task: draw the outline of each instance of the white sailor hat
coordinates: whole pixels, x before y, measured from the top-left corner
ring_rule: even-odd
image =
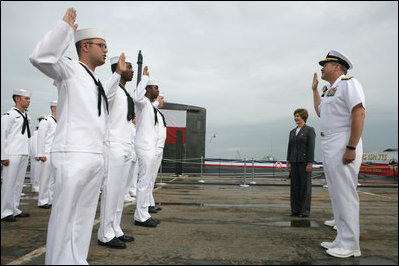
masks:
[[[94,39],[96,38],[105,40],[105,36],[103,32],[99,29],[95,28],[85,28],[87,29],[76,30],[74,35],[75,43],[76,43],[82,40],[89,39]]]
[[[147,86],[152,86],[150,85],[158,86],[159,86],[159,85],[157,81],[153,79],[149,79],[148,84],[147,82]]]
[[[37,119],[38,119],[39,121],[43,119],[48,115],[41,114],[43,115],[39,115]]]
[[[120,56],[114,56],[116,57],[112,57],[110,60],[110,63],[111,65],[116,64],[118,63],[119,59]],[[130,57],[126,56],[125,57],[125,62],[128,63],[132,64],[133,66],[133,61]]]
[[[325,59],[321,61],[319,61],[319,63],[322,67],[327,62],[336,62],[343,65],[344,66],[348,69],[352,69],[353,67],[353,66],[351,62],[346,56],[339,52],[335,50],[331,50],[327,55]]]
[[[15,95],[27,97],[31,97],[31,93],[26,90],[22,89],[14,89],[13,91],[13,95]]]
[[[57,106],[57,100],[52,101],[50,102],[50,106]]]

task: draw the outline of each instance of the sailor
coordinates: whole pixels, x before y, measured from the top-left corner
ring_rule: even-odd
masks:
[[[136,115],[132,121],[131,128],[132,128],[131,133],[132,133],[131,138],[131,143],[133,148],[132,153],[130,170],[129,171],[127,188],[125,194],[125,198],[124,203],[130,202],[135,203],[136,201],[137,190],[138,170],[138,166],[137,157],[135,149],[136,127]]]
[[[356,189],[358,182],[358,175],[361,163],[363,150],[361,137],[364,125],[365,113],[365,98],[362,86],[356,78],[346,76],[348,70],[352,68],[352,64],[348,57],[335,50],[331,50],[324,59],[318,63],[322,66],[321,73],[321,78],[329,83],[322,98],[317,90],[318,83],[317,73],[314,73],[312,86],[315,111],[320,118],[320,125],[322,145],[323,165],[333,210],[334,218],[337,228],[337,236],[333,242],[322,242],[321,246],[327,249],[329,255],[342,258],[353,256],[361,256],[359,241],[360,236],[359,229],[359,199]]]
[[[53,199],[55,181],[54,176],[54,169],[51,162],[51,158],[50,153],[57,125],[56,114],[57,104],[57,100],[50,102],[51,115],[46,116],[39,124],[39,128],[37,140],[37,156],[41,162],[40,183],[40,188],[38,200],[38,208],[48,209],[51,207]]]
[[[153,104],[154,108],[154,112],[156,112],[156,120],[155,124],[157,137],[156,144],[156,158],[154,170],[153,177],[151,181],[151,185],[150,202],[149,213],[156,213],[163,209],[160,207],[155,205],[155,201],[153,195],[153,191],[155,183],[161,163],[162,163],[163,151],[167,134],[166,122],[164,116],[159,109],[163,108],[164,102],[164,95],[160,92],[159,95],[154,101]]]
[[[30,151],[31,161],[30,159],[31,166],[30,170],[31,170],[30,176],[32,189],[32,192],[38,193],[39,191],[39,184],[40,178],[41,166],[39,157],[37,157],[37,142],[38,126],[36,126],[36,128],[30,139]],[[42,115],[38,117],[39,125],[41,120],[45,118],[45,115]]]
[[[108,51],[104,34],[100,29],[92,28],[77,30],[76,17],[76,9],[69,8],[63,18],[57,22],[55,28],[47,33],[34,49],[29,58],[32,64],[47,76],[53,79],[58,90],[57,119],[57,126],[51,151],[51,157],[55,172],[55,189],[47,236],[45,264],[88,264],[87,259],[103,173],[104,169],[103,144],[106,127],[106,117],[108,110],[107,95],[113,93],[103,88],[118,88],[112,84],[119,84],[120,75],[125,69],[124,54],[121,55],[116,72],[112,75],[108,85],[103,86],[94,71],[99,66],[104,65]],[[63,56],[73,38],[77,49],[79,60],[73,60]]]
[[[137,119],[136,124],[136,140],[135,144],[136,152],[138,158],[139,170],[137,189],[137,197],[136,208],[134,216],[135,225],[149,227],[155,227],[159,224],[159,220],[152,218],[148,211],[150,204],[151,183],[155,166],[156,156],[156,147],[157,135],[155,125],[155,118],[156,118],[152,101],[158,97],[159,92],[157,82],[149,78],[148,66],[144,66],[143,75],[139,84],[134,92],[133,97],[135,103]]]
[[[117,88],[112,94],[108,95],[109,105],[109,117],[107,120],[107,127],[105,139],[105,157],[106,165],[101,199],[100,226],[98,230],[98,244],[111,248],[121,249],[126,248],[125,242],[129,242],[134,241],[134,237],[124,234],[121,228],[121,220],[124,204],[124,197],[128,181],[129,171],[132,163],[131,159],[133,151],[133,146],[131,142],[132,129],[131,125],[134,117],[134,101],[125,87],[127,82],[132,80],[133,76],[133,62],[127,55],[125,61],[127,67],[125,71],[121,73],[120,84],[114,84]],[[119,56],[110,58],[111,68],[113,73],[117,70]]]
[[[17,217],[27,217],[31,215],[18,209],[19,205],[28,163],[29,145],[29,138],[31,137],[30,120],[27,114],[27,110],[30,104],[31,93],[23,89],[13,90],[12,97],[15,103],[14,107],[2,116],[1,121],[1,163],[3,168],[1,172],[2,185],[1,186],[1,221],[15,222]]]

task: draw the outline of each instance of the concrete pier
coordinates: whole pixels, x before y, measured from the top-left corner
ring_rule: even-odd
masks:
[[[163,209],[152,216],[162,222],[155,228],[147,228],[134,225],[133,216],[135,205],[131,203],[125,204],[122,220],[122,228],[127,235],[133,235],[136,241],[127,243],[127,249],[111,249],[97,245],[97,232],[99,225],[99,204],[88,257],[89,264],[96,265],[168,264],[187,265],[227,265],[231,264],[286,265],[295,264],[328,265],[398,265],[398,195],[397,180],[359,180],[360,216],[360,235],[361,257],[341,259],[329,256],[319,244],[323,241],[333,241],[336,233],[331,227],[325,226],[323,222],[333,217],[329,195],[323,179],[313,179],[312,206],[310,218],[290,217],[290,201],[289,178],[271,178],[255,179],[255,185],[249,183],[247,178],[248,187],[240,186],[244,181],[240,178],[230,178],[174,176],[164,174],[161,181],[167,185],[156,186],[154,196],[157,203]],[[51,210],[37,208],[37,193],[32,193],[28,178],[26,180],[21,200],[20,209],[31,214],[29,218],[17,218],[16,222],[1,222],[1,264],[36,265],[44,264],[47,224]],[[198,182],[201,178],[204,182]]]

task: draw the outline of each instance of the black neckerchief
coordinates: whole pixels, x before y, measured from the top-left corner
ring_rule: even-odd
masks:
[[[14,110],[18,112],[23,118],[23,124],[21,134],[23,135],[25,132],[26,129],[27,131],[28,138],[32,137],[31,136],[29,125],[29,123],[26,112],[25,111],[25,116],[23,115],[21,111],[16,108]]]
[[[56,117],[55,119],[52,115],[51,117],[56,123],[57,123]]]
[[[127,97],[127,105],[128,107],[127,120],[130,121],[134,119],[135,112],[134,111],[134,103],[132,98],[125,88],[124,88],[122,84],[119,84],[119,86],[125,93]]]
[[[163,123],[166,128],[166,124],[164,116],[158,109],[153,106],[154,111],[155,115],[155,126],[158,122],[157,113],[158,112],[160,113],[163,120]]]
[[[108,106],[108,102],[107,97],[105,93],[104,89],[99,79],[98,81],[97,81],[94,76],[91,72],[85,65],[80,62],[80,63],[89,74],[90,75],[97,86],[98,88],[98,106],[97,104],[98,110],[98,115],[101,116],[101,96],[104,98],[106,105],[107,112],[109,113]]]

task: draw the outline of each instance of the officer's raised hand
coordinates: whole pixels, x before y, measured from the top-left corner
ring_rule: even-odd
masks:
[[[312,89],[313,91],[317,91],[319,80],[318,82],[318,77],[317,73],[314,73],[314,75],[312,85]]]
[[[145,66],[143,71],[143,75],[149,76],[148,66]]]

